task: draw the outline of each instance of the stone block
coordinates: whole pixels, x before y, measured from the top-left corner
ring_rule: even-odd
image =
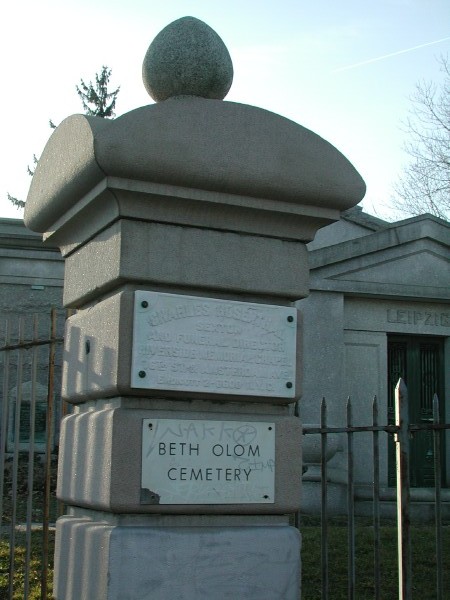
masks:
[[[130,392],[131,353],[133,325],[133,293],[121,293],[104,300],[91,308],[71,316],[66,322],[62,384],[62,398],[73,403],[83,402],[92,397],[110,397],[118,394],[120,390]]]
[[[281,116],[259,108],[238,103],[190,97],[177,99],[141,107],[112,120],[75,114],[64,120],[49,139],[36,169],[27,199],[25,221],[30,229],[41,232],[54,230],[56,221],[63,215],[70,212],[81,198],[107,177],[123,177],[131,179],[275,200],[342,211],[357,204],[365,194],[365,184],[352,165],[336,148],[309,130]]]
[[[92,411],[92,406],[81,405],[75,414],[67,415],[62,423],[57,496],[66,504],[118,513],[197,514],[282,514],[295,512],[300,505],[301,483],[301,426],[299,418],[269,414],[236,413],[229,407],[230,412],[217,413],[194,411],[188,407],[186,411],[154,410],[127,407],[106,408]],[[242,421],[245,425],[256,421],[275,423],[275,500],[271,503],[207,504],[144,504],[141,493],[142,453],[142,431],[143,419],[185,419],[190,422],[198,420]]]
[[[196,189],[118,177],[107,177],[82,196],[74,207],[59,218],[50,231],[46,232],[43,237],[47,246],[52,245],[59,246],[64,257],[83,245],[98,233],[119,219],[126,219],[212,229],[218,231],[241,233],[301,242],[313,239],[316,231],[339,218],[339,213],[336,209],[319,207],[269,199],[201,189]]]
[[[121,219],[97,235],[89,242],[66,258],[65,273],[64,305],[74,307],[80,307],[95,298],[129,283],[148,286],[154,289],[169,288],[241,294],[297,299],[308,295],[307,279],[308,275],[307,252],[304,244],[300,242],[211,230]]]
[[[298,600],[300,596],[300,535],[297,529],[286,525],[222,527],[218,526],[194,527],[113,526],[103,521],[98,522],[66,516],[58,520],[55,559],[55,600],[165,600],[179,598],[187,600],[224,600],[232,598],[243,600]],[[76,563],[70,559],[74,556],[78,557]]]
[[[54,597],[58,600],[104,600],[108,599],[109,557],[109,543],[112,527],[100,520],[96,522],[86,518],[77,518],[64,516],[57,521],[55,544]]]
[[[302,373],[302,321],[300,313],[297,320],[297,357],[295,391],[295,397],[277,397],[270,395],[240,395],[231,393],[201,393],[131,388],[131,376],[134,298],[134,292],[124,291],[107,298],[90,308],[80,311],[68,319],[66,326],[62,388],[62,395],[65,400],[75,404],[84,402],[93,398],[104,398],[122,395],[173,397],[188,399],[197,397],[240,402],[245,401],[259,403],[264,402],[286,404],[294,401],[301,395]]]

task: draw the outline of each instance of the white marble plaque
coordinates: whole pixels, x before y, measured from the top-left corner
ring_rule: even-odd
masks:
[[[168,390],[233,395],[291,398],[295,398],[297,312],[295,308],[144,291],[136,291],[135,299],[131,384],[133,388]]]
[[[141,504],[218,504],[273,503],[275,484],[275,424],[267,422],[222,421],[167,419],[143,419],[142,457]]]

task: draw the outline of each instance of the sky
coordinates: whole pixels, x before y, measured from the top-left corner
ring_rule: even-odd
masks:
[[[203,20],[219,34],[229,50],[234,65],[234,81],[226,100],[258,106],[282,115],[312,130],[338,148],[353,164],[366,182],[367,192],[362,204],[364,210],[381,218],[398,219],[393,198],[393,187],[407,161],[403,147],[408,138],[405,125],[416,85],[422,81],[443,82],[438,59],[450,54],[450,0],[222,0],[168,0],[157,2],[148,0],[16,0],[4,4],[0,14],[0,65],[2,76],[0,107],[3,134],[0,149],[0,217],[20,218],[22,214],[7,200],[7,193],[25,200],[31,180],[26,171],[35,154],[39,157],[52,131],[48,124],[50,118],[56,125],[71,114],[84,112],[75,88],[82,78],[88,83],[105,64],[112,69],[111,88],[120,85],[116,116],[152,102],[142,83],[141,68],[146,50],[157,33],[175,19],[189,15]]]

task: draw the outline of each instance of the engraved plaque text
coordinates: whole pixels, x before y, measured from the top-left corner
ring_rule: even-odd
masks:
[[[136,291],[135,301],[131,385],[135,388],[185,391],[206,393],[291,398],[295,398],[297,312],[295,308],[152,292]]]

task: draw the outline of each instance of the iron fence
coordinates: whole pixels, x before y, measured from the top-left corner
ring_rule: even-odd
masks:
[[[40,588],[40,599],[45,600],[49,597],[48,572],[53,557],[50,549],[51,523],[55,520],[58,510],[55,498],[57,447],[60,420],[64,411],[59,394],[64,313],[53,308],[50,314],[7,319],[4,324],[0,349],[0,388],[2,392],[0,434],[0,597],[7,599],[31,597],[31,588]]]
[[[347,475],[346,487],[347,493],[347,596],[349,600],[356,598],[355,523],[354,436],[361,433],[372,433],[372,453],[373,462],[372,495],[373,561],[373,599],[381,600],[380,561],[380,532],[381,528],[380,506],[382,502],[380,479],[380,433],[384,432],[393,437],[395,445],[396,481],[398,596],[399,600],[411,600],[412,596],[411,525],[411,496],[409,471],[410,461],[410,437],[419,431],[431,431],[433,436],[434,494],[435,561],[436,565],[435,594],[430,591],[428,598],[443,600],[450,597],[443,585],[442,517],[441,444],[441,436],[444,431],[450,429],[450,424],[440,423],[439,398],[434,393],[433,402],[433,423],[410,424],[408,417],[408,392],[404,381],[400,379],[395,389],[395,424],[379,425],[378,402],[374,397],[372,408],[372,425],[355,426],[353,422],[353,405],[350,398],[347,400],[346,423],[345,427],[328,427],[327,422],[327,406],[324,398],[320,405],[320,427],[305,427],[303,431],[304,436],[319,435],[321,442],[320,480],[321,492],[320,510],[321,524],[321,598],[325,600],[330,599],[329,574],[329,556],[330,550],[328,527],[330,517],[328,495],[329,479],[327,459],[327,443],[330,435],[341,434],[346,437]],[[298,525],[301,530],[301,512],[297,516]]]
[[[2,334],[3,343],[0,347],[0,388],[2,395],[0,418],[0,597],[6,599],[39,597],[43,600],[50,598],[49,571],[52,561],[52,525],[62,510],[55,498],[59,422],[65,411],[59,395],[62,357],[63,326],[66,315],[54,309],[49,317],[44,315],[7,321]],[[352,401],[348,400],[345,427],[328,426],[326,401],[322,401],[318,427],[304,426],[304,436],[318,436],[320,440],[320,463],[321,599],[330,599],[329,570],[330,543],[329,536],[329,466],[326,459],[331,436],[338,434],[345,438],[346,478],[347,598],[356,598],[357,582],[355,532],[355,499],[356,495],[354,441],[358,434],[371,435],[371,454],[373,458],[372,506],[373,554],[373,599],[380,600],[382,596],[380,557],[381,550],[380,527],[383,496],[380,481],[380,433],[393,437],[396,448],[399,600],[412,599],[411,537],[410,522],[411,497],[409,483],[409,437],[422,429],[431,431],[433,438],[433,457],[435,474],[441,471],[441,436],[450,426],[440,422],[438,396],[433,399],[434,418],[432,423],[410,424],[408,420],[408,402],[406,385],[400,380],[395,393],[395,424],[380,424],[377,398],[373,401],[371,425],[359,426],[354,425]],[[447,597],[443,584],[442,514],[441,477],[435,476],[434,501],[436,575],[434,599],[443,600]],[[299,527],[303,518],[299,513],[296,517]]]

